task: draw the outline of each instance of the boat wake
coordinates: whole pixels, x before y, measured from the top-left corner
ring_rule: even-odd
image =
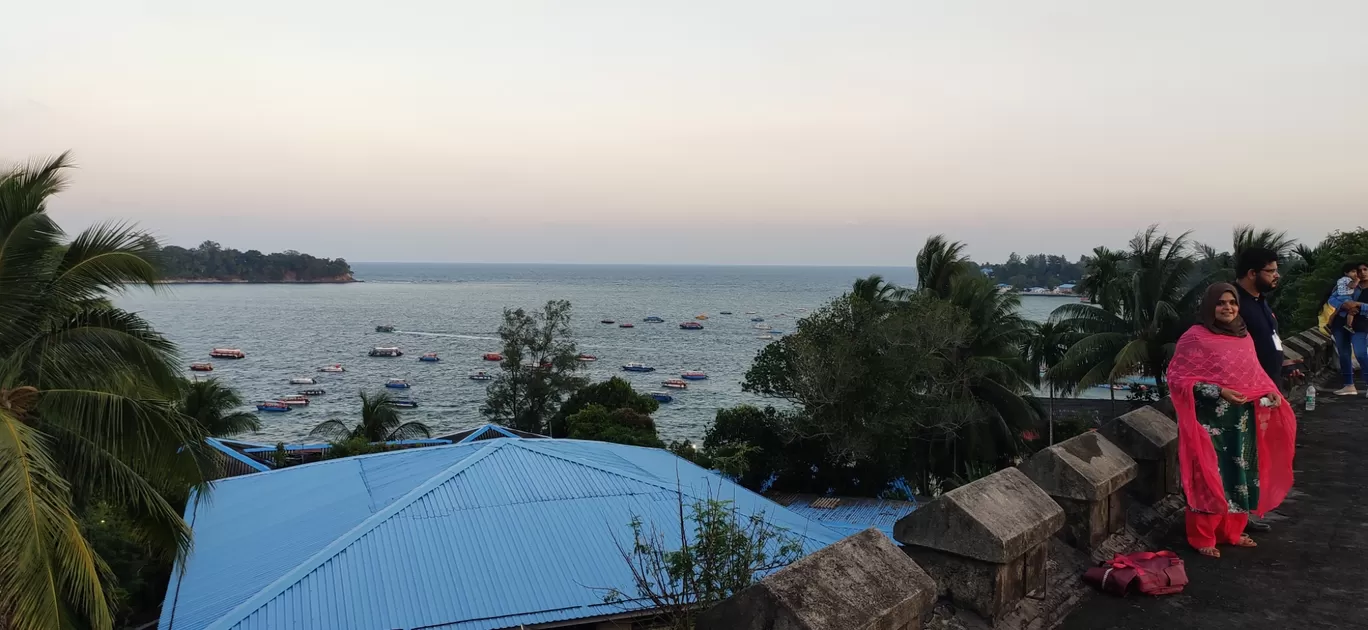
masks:
[[[477,340],[496,341],[502,341],[499,337],[468,335],[449,333],[426,332],[416,331],[396,331],[396,333],[424,336]]]

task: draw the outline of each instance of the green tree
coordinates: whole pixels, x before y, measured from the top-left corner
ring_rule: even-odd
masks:
[[[947,241],[943,235],[936,235],[929,238],[916,256],[916,266],[918,277],[918,291],[927,291],[940,296],[946,296],[950,291],[950,286],[953,279],[972,269],[972,265],[964,252],[966,248],[963,243]]]
[[[212,436],[230,436],[260,430],[261,426],[259,418],[254,414],[240,410],[244,403],[240,396],[231,388],[224,386],[214,379],[185,381],[185,388],[180,407],[182,413],[192,418]]]
[[[1127,256],[1126,252],[1100,246],[1093,249],[1093,255],[1085,260],[1083,276],[1077,284],[1075,291],[1085,296],[1092,302],[1104,308],[1114,310],[1117,306],[1116,302],[1125,290],[1123,285],[1125,276],[1124,267]]]
[[[393,398],[386,392],[367,393],[363,391],[358,394],[361,400],[361,423],[352,427],[339,420],[329,420],[319,424],[311,431],[310,435],[338,441],[360,438],[370,443],[431,437],[430,430],[425,424],[415,421],[404,422],[398,411],[392,404]]]
[[[1342,276],[1341,265],[1346,262],[1368,261],[1368,230],[1360,228],[1352,231],[1336,231],[1329,235],[1313,248],[1306,246],[1299,247],[1295,258],[1288,257],[1291,269],[1283,272],[1283,283],[1274,294],[1278,299],[1272,304],[1282,329],[1286,331],[1298,331],[1307,329],[1318,325],[1317,315],[1338,278]]]
[[[173,345],[137,315],[111,306],[108,296],[134,284],[156,289],[157,273],[147,257],[151,237],[121,224],[99,224],[68,240],[46,211],[47,200],[65,188],[69,157],[65,155],[0,172],[0,376],[0,541],[0,626],[15,630],[70,627],[111,628],[114,586],[111,568],[94,550],[80,527],[80,508],[99,499],[119,507],[139,539],[155,554],[169,558],[189,547],[190,532],[177,510],[163,496],[202,482],[193,455],[202,447],[205,429],[175,409],[181,388]]]
[[[650,416],[658,410],[660,404],[650,396],[638,392],[624,379],[614,376],[605,381],[584,386],[573,392],[565,401],[550,422],[550,436],[555,437],[565,437],[568,433],[565,424],[567,418],[582,411],[591,405],[598,405],[611,412],[620,409],[629,409],[639,414]]]
[[[1035,383],[1037,387],[1047,388],[1049,398],[1048,419],[1048,445],[1054,445],[1054,427],[1055,423],[1054,402],[1056,391],[1061,388],[1047,377],[1048,371],[1061,361],[1072,343],[1074,334],[1066,325],[1054,320],[1033,325],[1031,336],[1025,348],[1025,358],[1037,376]],[[1066,383],[1064,388],[1067,393],[1069,388]]]
[[[662,448],[666,445],[660,439],[653,419],[648,415],[630,408],[624,407],[610,410],[598,404],[592,404],[567,418],[568,437],[575,439],[592,440],[647,447]]]
[[[571,304],[564,300],[547,301],[542,311],[530,313],[521,309],[504,311],[504,320],[498,332],[503,342],[503,357],[499,375],[490,383],[482,413],[497,423],[520,430],[545,434],[551,432],[548,424],[566,396],[585,385],[586,380],[575,373],[582,368],[571,329]]]

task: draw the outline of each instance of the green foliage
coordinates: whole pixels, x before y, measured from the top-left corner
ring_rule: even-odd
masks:
[[[181,402],[180,411],[198,422],[210,435],[219,437],[261,430],[260,419],[254,414],[240,410],[244,403],[241,397],[232,389],[212,379],[184,381],[185,389]]]
[[[659,439],[655,423],[650,416],[627,407],[610,410],[598,404],[592,404],[567,418],[568,437],[575,439],[592,440],[647,447],[662,448],[666,445]]]
[[[342,441],[358,438],[368,443],[432,437],[429,428],[423,423],[415,421],[404,422],[398,410],[391,405],[393,398],[386,392],[367,393],[363,391],[358,394],[362,402],[360,423],[351,427],[339,420],[329,420],[319,424],[310,432],[310,436],[316,436],[335,441]]]
[[[115,575],[86,538],[74,507],[99,500],[119,505],[137,539],[145,543],[152,558],[168,560],[189,547],[190,532],[177,510],[164,497],[203,483],[198,460],[204,453],[205,428],[176,409],[182,387],[173,346],[138,315],[112,307],[108,297],[130,285],[156,288],[157,271],[148,260],[156,240],[119,223],[98,224],[69,239],[46,212],[46,200],[63,189],[69,158],[65,155],[0,172],[0,378],[0,577],[0,625],[12,630],[71,627],[112,628]]]
[[[1314,248],[1300,247],[1294,257],[1284,258],[1280,265],[1284,277],[1281,287],[1273,294],[1279,297],[1273,306],[1283,330],[1304,330],[1318,325],[1317,314],[1340,276],[1342,263],[1368,261],[1368,230],[1360,228],[1352,231],[1332,233]]]
[[[140,539],[135,522],[114,506],[101,501],[87,507],[80,519],[82,532],[100,558],[106,562],[112,575],[111,594],[116,624],[121,627],[144,623],[154,619],[172,569],[171,562],[160,558],[160,554]]]
[[[324,459],[338,459],[360,455],[383,452],[393,450],[393,447],[383,442],[372,442],[361,436],[354,436],[330,442],[329,450],[324,454]]]
[[[207,280],[261,282],[300,282],[350,280],[352,272],[347,262],[342,258],[333,259],[319,258],[291,250],[279,253],[265,254],[257,250],[240,251],[235,249],[224,249],[214,241],[206,241],[195,248],[166,246],[155,250],[153,260],[163,278],[182,280]]]
[[[605,381],[588,385],[578,389],[568,397],[550,423],[550,436],[555,437],[564,437],[568,434],[565,422],[567,418],[582,411],[591,405],[597,405],[609,411],[628,409],[640,414],[648,416],[658,411],[659,403],[650,396],[638,392],[624,379],[615,376]]]
[[[804,554],[801,539],[782,529],[766,523],[763,511],[747,517],[739,515],[730,501],[716,499],[696,500],[686,507],[682,492],[679,496],[679,526],[669,536],[653,527],[648,530],[639,517],[631,520],[632,542],[630,549],[619,543],[619,550],[632,573],[636,593],[627,593],[615,588],[606,590],[605,603],[622,603],[644,599],[667,627],[676,630],[692,630],[697,614],[753,584],[769,573],[794,562]]]
[[[585,385],[586,380],[575,373],[582,368],[571,330],[571,305],[567,300],[551,300],[539,312],[529,313],[521,309],[504,311],[504,320],[498,332],[503,342],[503,360],[500,365],[500,373],[489,385],[485,404],[480,411],[495,422],[523,431],[546,434],[551,432],[550,421],[566,396]]]
[[[1066,283],[1078,283],[1083,276],[1087,257],[1083,258],[1076,262],[1071,262],[1064,256],[1040,254],[1029,255],[1024,258],[1013,252],[1005,263],[990,263],[982,266],[991,270],[993,282],[1009,284],[1018,289],[1037,287],[1053,288]]]

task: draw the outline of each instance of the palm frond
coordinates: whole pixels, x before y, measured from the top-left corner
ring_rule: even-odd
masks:
[[[325,421],[315,426],[308,435],[311,437],[319,437],[330,440],[338,440],[345,439],[351,435],[352,431],[343,421],[333,419]]]
[[[386,441],[405,440],[410,439],[427,438],[431,438],[431,430],[424,424],[417,421],[409,421],[397,427],[387,436]]]

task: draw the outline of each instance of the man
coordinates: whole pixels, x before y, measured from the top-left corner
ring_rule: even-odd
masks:
[[[1240,252],[1236,267],[1236,287],[1240,304],[1239,313],[1254,344],[1259,363],[1276,385],[1281,389],[1284,357],[1281,341],[1278,335],[1278,324],[1267,302],[1268,294],[1275,290],[1280,279],[1277,253],[1266,248],[1254,247]],[[1272,528],[1266,523],[1251,517],[1246,527],[1248,531],[1268,531]]]

